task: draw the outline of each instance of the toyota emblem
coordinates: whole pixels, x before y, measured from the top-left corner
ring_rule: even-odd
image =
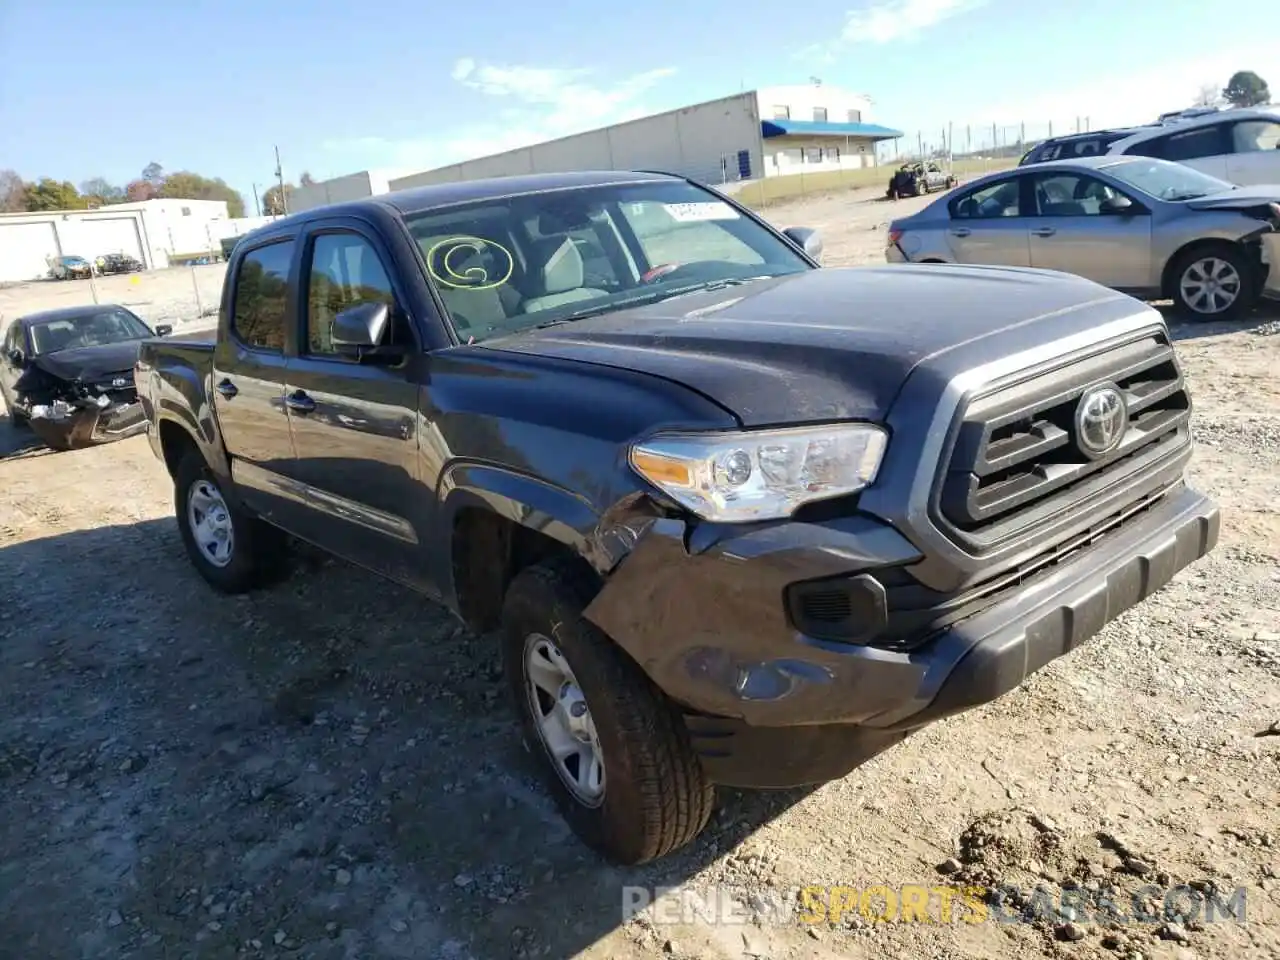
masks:
[[[1123,440],[1128,424],[1128,410],[1123,392],[1115,384],[1107,383],[1091,387],[1081,397],[1076,409],[1074,420],[1077,447],[1089,458],[1098,459],[1116,450]]]
[[[113,379],[111,384],[113,388],[122,388],[126,386],[128,382],[126,378],[122,377],[117,377]]]

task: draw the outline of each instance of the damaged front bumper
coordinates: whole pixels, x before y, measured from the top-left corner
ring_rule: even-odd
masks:
[[[1260,236],[1263,263],[1268,267],[1267,276],[1262,292],[1263,297],[1270,300],[1280,300],[1280,230],[1274,230]]]
[[[146,430],[147,422],[141,404],[135,399],[116,401],[103,394],[94,399],[70,401],[59,399],[47,404],[31,404],[28,415],[30,428],[35,435],[49,446],[59,449],[71,449],[111,442],[139,434]]]
[[[676,518],[654,521],[584,614],[619,643],[663,691],[683,708],[691,740],[711,780],[734,787],[789,787],[833,780],[927,724],[994,700],[1018,686],[1032,673],[1084,642],[1112,620],[1165,585],[1176,573],[1213,549],[1219,528],[1218,507],[1206,497],[1180,484],[1081,544],[1058,547],[1039,569],[978,597],[925,597],[906,571],[921,555],[896,530],[868,516],[810,523],[785,523],[757,529],[691,528]],[[825,628],[839,612],[856,629],[839,641]]]

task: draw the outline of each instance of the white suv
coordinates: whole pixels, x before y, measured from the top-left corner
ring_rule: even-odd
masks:
[[[1154,157],[1181,163],[1228,182],[1241,185],[1280,184],[1280,108],[1265,107],[1226,110],[1145,129],[1110,145],[1106,153]]]

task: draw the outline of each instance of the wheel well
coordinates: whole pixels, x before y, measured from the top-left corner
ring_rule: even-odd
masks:
[[[188,451],[198,448],[195,440],[185,428],[171,421],[162,421],[159,425],[159,434],[164,461],[171,477],[175,476],[179,464]]]
[[[1176,298],[1174,286],[1176,279],[1174,275],[1176,266],[1189,253],[1224,247],[1239,250],[1245,254],[1255,269],[1261,264],[1260,255],[1261,249],[1259,244],[1247,245],[1239,242],[1216,238],[1191,241],[1173,253],[1166,262],[1162,275],[1160,288],[1163,297]],[[1250,246],[1255,248],[1251,253]]]
[[[522,569],[554,556],[576,557],[575,553],[561,542],[483,508],[467,507],[458,512],[454,523],[451,552],[453,576],[458,612],[472,632],[482,633],[496,628],[499,624],[503,600],[509,583]]]

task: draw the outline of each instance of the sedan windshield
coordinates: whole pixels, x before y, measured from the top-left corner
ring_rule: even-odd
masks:
[[[566,189],[482,201],[409,216],[406,220],[460,340],[474,342],[720,286],[734,285],[814,269],[787,243],[710,192],[681,180]]]
[[[82,315],[41,321],[31,324],[30,331],[34,355],[46,355],[64,350],[98,346],[150,337],[153,333],[141,321],[129,312],[119,309],[111,309]]]
[[[1181,164],[1152,158],[1121,161],[1101,167],[1109,174],[1119,180],[1152,197],[1167,201],[1175,201],[1193,199],[1235,189],[1233,185]]]

